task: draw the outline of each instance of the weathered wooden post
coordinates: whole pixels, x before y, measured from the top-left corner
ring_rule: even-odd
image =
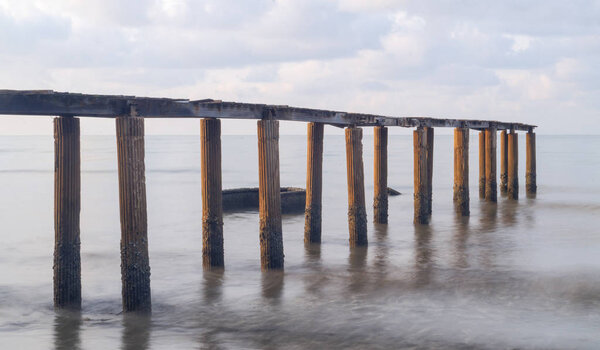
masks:
[[[305,218],[304,239],[305,243],[321,243],[321,234],[322,220],[321,216],[322,210],[322,168],[323,148],[324,124],[312,122],[307,124],[307,169],[306,192]]]
[[[125,312],[134,311],[149,312],[151,308],[150,271],[148,248],[144,151],[144,118],[130,116],[116,117],[120,209],[121,229],[121,254],[122,296],[123,308]]]
[[[428,212],[431,217],[432,214],[432,205],[433,199],[432,194],[433,188],[432,190],[433,178],[433,161],[434,139],[434,129],[431,127],[425,127],[426,132],[427,168],[428,180],[427,184],[428,188],[427,190],[428,198]]]
[[[496,153],[497,155],[496,144],[497,140],[496,129],[494,126],[490,126],[489,128],[485,130],[485,151],[486,155],[485,166],[485,176],[486,180],[485,193],[485,200],[492,202],[497,202],[497,186],[496,163]]]
[[[219,119],[206,118],[200,120],[201,140],[201,170],[202,192],[202,236],[203,242],[202,251],[204,268],[217,267],[224,267],[223,224],[222,195],[221,152],[221,123]]]
[[[260,247],[261,253],[261,266],[263,270],[280,269],[284,268],[284,257],[282,231],[280,182],[279,159],[279,148],[278,144],[279,136],[279,121],[270,118],[271,114],[266,112],[266,118],[257,122],[258,137],[259,183]]]
[[[457,212],[463,216],[470,216],[469,201],[469,128],[456,128],[454,132],[454,194],[453,198],[455,202]]]
[[[500,191],[503,195],[507,193],[508,185],[508,156],[509,158],[508,151],[508,135],[506,130],[502,130],[500,134],[500,187]]]
[[[374,222],[384,224],[388,222],[388,201],[387,178],[387,155],[388,129],[383,126],[378,126],[374,128],[374,200],[373,204],[374,212]]]
[[[528,194],[534,194],[537,192],[536,171],[536,135],[531,128],[526,135],[526,190]]]
[[[80,126],[79,119],[71,117],[59,117],[54,119],[55,163],[55,216],[54,221],[55,227],[54,270],[54,306],[78,309],[81,307],[81,274],[80,251]]]
[[[479,134],[479,198],[485,198],[486,174],[486,163],[485,165],[486,158],[486,154],[485,149],[486,145],[485,136],[485,130],[481,130]]]
[[[367,245],[367,222],[365,205],[364,182],[364,174],[362,154],[362,129],[354,126],[345,128],[347,168],[348,200],[349,242],[351,247],[358,246]]]
[[[414,223],[419,224],[428,224],[430,219],[428,202],[429,198],[428,192],[429,188],[428,182],[429,178],[428,172],[427,149],[427,133],[423,127],[418,127],[413,133],[414,157]]]
[[[513,129],[508,136],[508,179],[507,194],[510,199],[518,199],[518,193],[519,189],[518,182],[518,136]]]

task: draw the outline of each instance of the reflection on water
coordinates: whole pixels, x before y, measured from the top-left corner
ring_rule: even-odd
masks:
[[[431,244],[432,231],[430,225],[415,224],[415,274],[414,283],[417,288],[425,286],[430,283],[434,269],[433,258],[434,250]]]
[[[56,310],[54,321],[54,344],[56,350],[62,350],[81,349],[80,330],[82,322],[81,313],[80,311],[61,310]]]
[[[278,304],[282,295],[284,283],[284,271],[272,270],[274,271],[266,271],[262,272],[262,297],[274,304]]]
[[[145,313],[129,313],[123,315],[123,320],[122,343],[121,350],[143,350],[148,349],[149,345],[151,326],[151,316]]]

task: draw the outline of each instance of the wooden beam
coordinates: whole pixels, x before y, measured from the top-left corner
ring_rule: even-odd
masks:
[[[469,129],[463,128],[455,128],[454,133],[454,193],[453,197],[457,213],[463,216],[470,216],[469,201]]]
[[[120,210],[121,228],[121,262],[123,311],[128,312],[132,311],[149,312],[151,308],[150,271],[148,247],[146,197],[144,151],[144,119],[136,117],[117,117],[116,122]]]
[[[530,130],[526,135],[526,190],[528,194],[535,194],[537,191],[536,159],[536,136],[534,132]]]
[[[275,120],[284,120],[323,123],[344,126],[375,126],[424,127],[464,127],[479,129],[493,127],[499,130],[507,129],[528,130],[536,127],[532,125],[482,120],[471,120],[419,117],[398,117],[324,110],[273,105],[227,102],[208,99],[192,101],[185,99],[151,98],[145,97],[110,95],[94,95],[48,91],[32,91],[0,90],[0,114],[23,115],[63,115],[111,118],[130,115],[133,108],[136,112],[136,116],[147,118],[213,118],[236,119],[262,119],[266,112],[271,112]]]
[[[350,127],[345,129],[347,168],[348,200],[349,243],[351,247],[367,245],[367,222],[365,205],[364,182],[364,174],[362,154],[362,128]]]
[[[497,192],[496,157],[497,151],[496,147],[497,139],[497,133],[496,129],[492,127],[485,130],[485,154],[486,152],[485,167],[486,170],[485,175],[486,182],[485,189],[485,200],[492,202],[497,202]]]
[[[304,239],[305,243],[321,243],[321,233],[322,221],[321,217],[322,209],[322,166],[323,148],[324,126],[322,123],[307,123],[307,168],[306,191],[305,220]]]
[[[384,224],[388,222],[388,201],[387,178],[387,170],[388,172],[387,159],[388,131],[387,127],[378,126],[374,128],[374,199],[373,204],[374,212],[374,222]]]
[[[54,220],[55,230],[54,265],[54,307],[79,309],[81,305],[81,270],[80,247],[80,210],[81,206],[80,183],[80,126],[79,119],[68,117],[59,117],[54,119],[55,171],[55,190],[54,194],[55,214]]]
[[[508,136],[507,142],[508,144],[508,175],[507,192],[508,198],[513,199],[518,199],[519,186],[518,183],[518,135],[512,130]]]
[[[202,191],[202,236],[203,242],[202,251],[204,268],[220,267],[224,266],[223,218],[222,199],[222,181],[221,158],[221,121],[218,119],[210,119],[206,118],[200,120],[201,148],[201,169]]]
[[[414,130],[413,135],[414,157],[414,223],[419,224],[428,224],[430,219],[428,202],[429,198],[428,190],[429,188],[428,183],[429,177],[427,169],[428,169],[427,154],[427,134],[424,128],[421,127]]]
[[[284,268],[284,256],[282,232],[281,204],[279,158],[279,121],[271,119],[265,119],[257,121],[258,139],[259,179],[259,199],[260,233],[261,266],[263,270],[280,269]]]

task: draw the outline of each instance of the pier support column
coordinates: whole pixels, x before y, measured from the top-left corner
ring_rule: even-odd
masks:
[[[499,185],[501,194],[506,194],[508,187],[508,160],[509,156],[508,143],[508,135],[506,130],[502,130],[500,134],[500,187]]]
[[[507,194],[510,199],[518,199],[519,186],[518,183],[518,136],[513,129],[508,136],[508,177]]]
[[[384,224],[388,222],[388,201],[387,178],[387,155],[388,129],[383,126],[378,126],[374,128],[374,201],[373,205],[374,211],[374,222]]]
[[[347,167],[348,201],[349,242],[351,247],[367,245],[367,222],[365,205],[364,182],[364,174],[362,154],[362,129],[357,127],[347,127],[345,131]]]
[[[306,192],[305,219],[304,239],[305,243],[321,243],[322,211],[322,168],[323,148],[324,124],[312,122],[307,124],[307,169]]]
[[[425,127],[426,134],[427,164],[427,168],[428,180],[427,184],[428,188],[427,190],[428,198],[428,212],[431,217],[432,214],[432,205],[433,199],[432,194],[433,188],[432,190],[433,180],[433,161],[434,139],[434,129],[431,127]]]
[[[123,311],[136,311],[149,312],[151,308],[150,275],[150,270],[148,250],[146,198],[144,150],[144,119],[137,117],[116,117],[116,124],[118,159],[119,195],[120,203],[121,237],[121,262]]]
[[[469,201],[469,128],[456,128],[454,132],[454,195],[453,197],[457,212],[463,216],[470,216]]]
[[[481,199],[485,198],[486,174],[486,154],[485,150],[486,146],[485,135],[485,130],[481,130],[479,134],[479,196]]]
[[[413,133],[414,157],[414,223],[419,224],[428,224],[430,219],[429,210],[429,192],[428,194],[429,187],[428,183],[429,179],[428,171],[427,150],[427,133],[423,127],[418,127]]]
[[[258,138],[259,180],[260,245],[261,255],[261,266],[263,270],[280,269],[284,268],[284,257],[282,233],[281,204],[279,160],[279,124],[278,120],[264,119],[257,122]]]
[[[217,267],[224,267],[223,228],[222,189],[221,158],[221,123],[219,119],[205,118],[200,121],[201,139],[201,170],[202,192],[202,236],[203,242],[202,251],[204,268]]]
[[[491,127],[485,130],[485,151],[486,155],[485,164],[485,185],[485,200],[492,202],[497,202],[497,186],[496,163],[497,153],[496,146],[497,138],[496,127]]]
[[[537,192],[536,171],[536,137],[535,133],[530,129],[526,135],[526,190],[528,194],[534,194]]]
[[[59,117],[54,119],[55,163],[55,191],[54,195],[55,211],[54,223],[55,227],[54,267],[54,306],[77,309],[81,308],[81,273],[80,250],[80,120],[72,117]]]

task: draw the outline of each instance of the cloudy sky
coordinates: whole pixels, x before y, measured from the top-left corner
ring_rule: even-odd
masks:
[[[419,116],[490,119],[538,124],[540,133],[600,134],[600,0],[411,1],[379,0],[52,0],[0,0],[0,89],[50,89],[60,91],[199,99],[210,98],[233,101],[279,104],[399,116]],[[2,117],[0,127],[1,134],[46,133],[51,132],[50,117]],[[197,133],[197,120],[163,120],[147,122],[148,133]],[[82,123],[83,133],[114,133],[112,120],[86,120]],[[233,121],[223,125],[226,133],[255,133],[255,122]],[[304,133],[305,126],[284,124],[283,133]]]

